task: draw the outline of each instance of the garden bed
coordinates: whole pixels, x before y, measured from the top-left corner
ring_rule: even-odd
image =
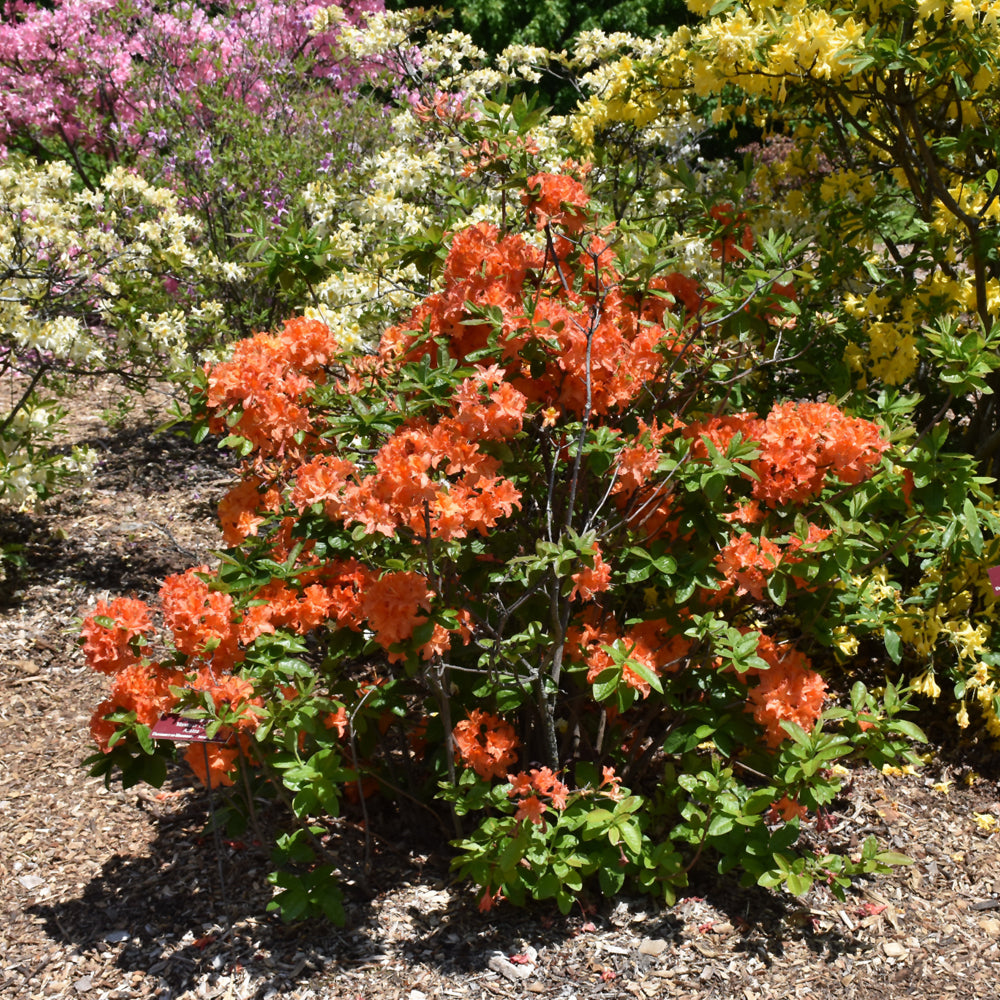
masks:
[[[349,880],[365,847],[361,816],[348,812],[338,825],[336,849],[348,875],[346,928],[310,922],[289,926],[266,914],[268,857],[252,841],[216,841],[205,831],[211,800],[178,766],[163,789],[107,789],[79,766],[89,751],[88,721],[105,683],[85,667],[75,645],[75,623],[95,601],[123,594],[152,598],[165,575],[208,561],[218,540],[213,507],[231,479],[228,461],[211,447],[152,432],[162,415],[138,410],[113,429],[105,422],[116,401],[110,390],[95,389],[74,404],[73,435],[103,456],[91,489],[63,496],[42,513],[5,520],[5,533],[24,542],[25,569],[10,582],[0,621],[0,995],[11,998],[79,996],[96,1000],[141,997],[405,998],[518,996],[603,997],[993,997],[1000,972],[1000,795],[996,755],[983,744],[943,751],[919,775],[860,775],[831,819],[845,837],[859,841],[871,833],[915,862],[890,876],[858,884],[844,903],[818,888],[799,899],[740,889],[727,880],[698,874],[687,897],[670,910],[633,897],[561,917],[552,907],[478,914],[470,887],[451,884],[444,854],[399,849],[390,825],[373,838],[374,867],[366,888]]]

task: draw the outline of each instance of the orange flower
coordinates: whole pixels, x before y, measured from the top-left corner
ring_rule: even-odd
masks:
[[[509,798],[539,795],[547,799],[553,808],[561,811],[566,807],[567,799],[570,789],[547,767],[531,769],[530,774],[523,772],[507,776],[512,786],[508,794]]]
[[[621,789],[621,778],[616,775],[613,767],[602,766],[602,779],[600,787],[604,790],[604,794],[614,801],[619,801],[623,798],[623,793]]]
[[[761,634],[758,644],[758,654],[769,663],[769,670],[749,670],[745,677],[757,676],[757,684],[748,691],[748,709],[753,712],[754,718],[765,730],[764,743],[774,749],[788,737],[780,723],[785,720],[794,722],[808,732],[812,729],[821,712],[827,686],[821,676],[810,668],[810,659],[789,644],[779,644]]]
[[[348,718],[345,706],[341,706],[336,712],[327,714],[323,720],[325,728],[335,730],[338,736],[342,738],[347,733],[348,723]]]
[[[176,671],[163,669],[156,664],[133,663],[116,674],[112,683],[111,697],[102,701],[93,714],[90,723],[90,732],[98,748],[104,753],[109,752],[109,742],[117,728],[116,723],[108,721],[105,717],[119,710],[135,713],[137,723],[152,727],[162,716],[175,708],[177,701],[170,688],[184,685],[184,676]]]
[[[609,590],[611,585],[611,568],[604,561],[599,547],[596,542],[592,550],[594,563],[592,567],[585,566],[570,578],[575,582],[570,597],[571,601],[578,597],[584,600],[590,600],[598,593]]]
[[[213,591],[197,574],[207,574],[208,566],[202,566],[190,569],[184,573],[167,577],[160,591],[165,622],[171,630],[176,648],[186,656],[206,656],[218,664],[231,663],[237,656],[238,629],[233,622],[233,602],[230,596],[219,591]]]
[[[234,785],[234,779],[232,775],[239,753],[238,748],[212,743],[191,743],[183,757],[203,785],[213,788]]]
[[[749,533],[743,533],[731,539],[715,557],[716,566],[725,578],[724,588],[735,586],[739,596],[748,594],[757,600],[761,600],[769,577],[781,562],[782,552],[778,546],[762,535],[757,544]]]
[[[111,700],[115,707],[135,712],[137,723],[153,726],[163,715],[175,707],[177,700],[170,690],[171,686],[180,686],[183,682],[183,675],[176,671],[163,669],[156,664],[134,663],[116,675],[112,683]]]
[[[299,454],[302,449],[298,439],[314,430],[304,403],[316,382],[294,368],[294,351],[285,337],[258,333],[235,346],[231,360],[206,369],[207,383],[205,402],[211,414],[210,427],[215,433],[235,433],[245,438],[263,455],[279,456]],[[231,426],[227,422],[224,414],[239,414],[239,419]]]
[[[155,631],[149,616],[150,608],[141,600],[126,598],[117,598],[109,605],[100,600],[93,613],[85,618],[81,632],[84,641],[82,647],[85,658],[93,669],[106,674],[116,674],[135,663],[148,652],[149,646],[141,643],[142,637]],[[96,619],[103,616],[114,620],[111,626],[102,625]]]
[[[541,229],[550,224],[562,227],[569,235],[581,232],[588,220],[586,209],[590,199],[581,183],[565,174],[539,173],[528,178],[526,191],[522,196],[522,203],[526,206],[529,219],[535,217],[537,228]]]
[[[487,887],[480,898],[478,905],[478,909],[480,913],[488,913],[504,896],[502,889],[492,893]]]
[[[584,662],[588,666],[587,681],[592,684],[603,671],[615,665],[609,647],[627,650],[629,660],[638,662],[651,672],[656,674],[676,670],[689,648],[689,642],[681,636],[673,635],[666,622],[660,618],[639,623],[620,631],[613,619],[595,626],[593,610],[584,615],[582,624],[571,626],[567,632],[567,647],[569,655],[575,660]],[[651,690],[649,683],[633,670],[626,660],[621,675],[625,683],[646,698]]]
[[[115,722],[108,721],[105,717],[115,711],[117,707],[111,699],[105,699],[96,708],[90,720],[90,732],[93,740],[102,753],[110,752],[109,741],[117,729]]]
[[[427,615],[420,612],[430,612],[433,593],[428,587],[426,578],[416,572],[389,572],[374,580],[369,581],[361,597],[361,609],[375,635],[376,641],[386,650],[396,643],[404,642],[411,637],[415,628],[427,620]],[[402,659],[402,654],[389,653],[390,661]]]
[[[262,511],[275,512],[280,509],[280,496],[277,489],[272,488],[261,494],[260,489],[264,481],[256,475],[242,480],[225,495],[218,505],[218,515],[226,545],[235,546],[240,545],[245,538],[256,535],[260,526],[266,519]]]
[[[340,348],[330,329],[321,321],[297,317],[285,321],[283,329],[279,337],[285,359],[292,368],[315,377],[318,382],[323,380],[323,370],[339,352]]]
[[[262,697],[254,697],[254,686],[246,679],[231,675],[217,676],[208,668],[202,668],[190,684],[191,690],[208,693],[217,713],[222,705],[228,705],[232,712],[241,714],[239,720],[234,723],[234,727],[240,730],[253,730],[263,713],[257,710],[263,708],[264,703]]]
[[[882,453],[889,445],[876,425],[859,418],[850,418],[830,404],[808,403],[788,403],[775,406],[757,430],[762,454],[751,465],[758,478],[752,493],[772,507],[785,503],[803,503],[821,493],[828,471],[842,481],[853,485],[870,478]]]
[[[708,452],[701,438],[707,438],[723,455],[736,434],[759,446],[760,455],[752,463],[752,495],[773,509],[789,503],[802,504],[818,496],[824,487],[829,473],[844,483],[855,485],[871,477],[882,454],[890,445],[878,427],[869,421],[849,417],[832,404],[790,402],[774,406],[764,421],[750,413],[718,417],[689,425],[684,432],[685,436],[695,438],[697,442],[692,448],[692,457],[708,460]]]
[[[517,760],[515,750],[520,744],[512,726],[495,716],[474,708],[466,720],[460,721],[453,729],[453,739],[457,757],[476,772],[481,777],[487,780],[504,775],[509,766]]]
[[[356,471],[355,463],[328,456],[320,456],[301,466],[295,472],[295,484],[291,496],[292,502],[301,513],[313,504],[338,500],[347,486],[349,477],[353,476]]]
[[[545,826],[544,813],[546,808],[543,802],[534,795],[520,801],[515,816],[515,820],[519,822],[527,818],[533,823],[541,826]]]

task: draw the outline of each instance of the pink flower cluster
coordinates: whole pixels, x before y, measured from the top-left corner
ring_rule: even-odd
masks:
[[[71,146],[108,151],[118,142],[138,143],[129,127],[154,105],[196,92],[197,86],[220,82],[252,108],[267,96],[269,83],[301,56],[308,58],[313,75],[329,78],[340,89],[350,89],[360,81],[357,68],[349,70],[335,56],[335,34],[310,35],[314,11],[334,4],[336,0],[226,0],[222,4],[199,0],[171,5],[168,13],[155,0],[54,0],[50,10],[22,0],[0,0],[0,156],[14,139],[25,132],[35,139],[58,137]],[[339,4],[350,22],[363,13],[383,9],[382,0],[348,0]]]

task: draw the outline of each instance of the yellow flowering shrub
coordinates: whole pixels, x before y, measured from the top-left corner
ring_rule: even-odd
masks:
[[[995,598],[985,572],[1000,560],[997,509],[986,488],[1000,468],[1000,226],[1000,118],[1000,3],[971,0],[870,0],[849,4],[795,0],[729,2],[689,0],[688,7],[703,20],[659,41],[656,52],[622,53],[602,71],[608,86],[580,102],[569,124],[576,139],[596,150],[614,127],[682,112],[706,117],[731,148],[752,139],[732,201],[758,240],[770,231],[792,235],[798,247],[798,321],[761,350],[786,362],[775,366],[776,394],[834,393],[839,398],[867,398],[884,414],[910,414],[918,431],[906,439],[901,468],[911,483],[909,527],[867,577],[844,581],[845,591],[862,594],[863,611],[829,638],[838,659],[876,655],[881,643],[918,693],[950,703],[960,728],[981,721],[990,733],[1000,737],[1000,675],[994,619]]]

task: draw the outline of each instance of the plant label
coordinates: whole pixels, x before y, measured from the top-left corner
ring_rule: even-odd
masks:
[[[996,594],[1000,594],[1000,566],[989,568],[988,575],[991,583]]]
[[[163,717],[152,727],[151,734],[154,740],[164,740],[176,742],[199,743],[223,743],[226,741],[218,736],[211,738],[207,736],[207,726],[205,721],[186,718],[175,714],[170,714]]]

